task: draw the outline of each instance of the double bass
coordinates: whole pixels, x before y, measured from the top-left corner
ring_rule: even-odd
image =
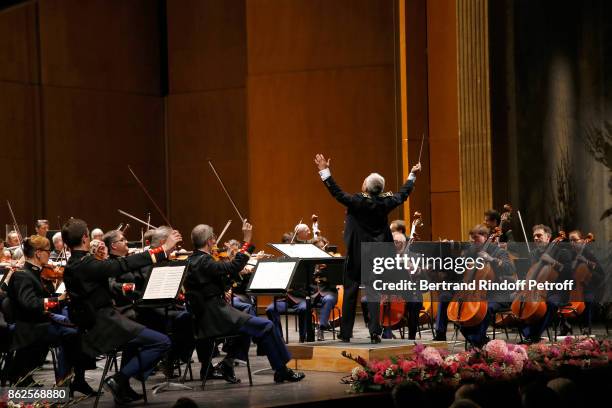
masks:
[[[488,302],[486,298],[486,292],[479,290],[474,291],[463,291],[457,294],[454,300],[449,303],[447,313],[449,320],[454,322],[461,326],[468,327],[476,326],[482,322],[488,313]],[[478,282],[484,280],[492,281],[496,278],[493,268],[488,261],[482,269],[474,268],[464,274],[464,282],[469,282],[473,281]],[[485,251],[501,234],[501,228],[497,227],[484,244],[481,251]],[[474,299],[472,300],[464,300],[466,299]]]
[[[546,299],[546,291],[539,291],[534,292],[527,290],[521,291],[512,303],[511,308],[512,313],[519,319],[525,323],[532,324],[541,320],[545,315],[547,310]],[[539,283],[544,282],[555,282],[559,275],[552,265],[548,264],[541,259],[529,268],[526,277],[526,281],[534,280]],[[566,239],[566,233],[560,230],[559,236],[551,242],[545,252],[549,256],[556,244]]]

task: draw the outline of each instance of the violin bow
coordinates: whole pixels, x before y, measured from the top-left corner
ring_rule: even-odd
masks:
[[[154,226],[148,222],[142,220],[120,209],[118,209],[118,212],[123,215],[128,217],[146,226],[151,229],[156,229],[158,228]]]
[[[221,240],[224,235],[228,229],[230,225],[232,222],[231,218],[230,220],[228,220],[225,226],[220,234],[217,238],[217,242],[221,242]]]
[[[13,223],[13,227],[17,233],[18,237],[19,246],[22,247],[22,236],[15,216],[10,203],[8,199],[7,202],[8,208],[12,218]]]
[[[224,184],[214,166],[211,160],[209,158],[208,162],[211,169],[215,176],[219,182],[227,197],[231,203],[239,218],[244,224],[245,220],[245,219],[240,212]]]
[[[151,202],[162,217],[162,218],[170,228],[174,229],[172,225],[166,216],[149,193],[147,189],[134,172],[128,164],[128,168],[130,172],[139,185],[140,187]]]
[[[294,233],[290,242],[290,244],[293,244],[296,236],[297,234],[297,228],[295,228],[294,231]],[[303,220],[304,219],[300,219],[300,220],[298,224],[298,225],[302,224]]]
[[[522,213],[518,210],[516,210],[524,236],[527,247],[529,253],[531,253],[525,228],[523,222],[521,214]]]

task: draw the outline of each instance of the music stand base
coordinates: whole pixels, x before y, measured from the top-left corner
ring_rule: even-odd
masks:
[[[171,381],[167,381],[156,385],[152,388],[152,392],[154,396],[155,395],[166,390],[168,391],[191,390],[193,390],[193,387],[188,386],[184,384],[169,382]]]

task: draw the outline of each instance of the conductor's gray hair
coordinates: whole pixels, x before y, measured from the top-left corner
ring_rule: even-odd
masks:
[[[366,192],[371,195],[377,195],[381,193],[384,189],[385,184],[385,180],[380,174],[376,173],[372,173],[364,179],[365,188]]]
[[[151,239],[150,246],[154,248],[161,246],[164,243],[161,241],[165,241],[168,238],[172,231],[172,228],[168,226],[161,226],[155,229]]]
[[[210,225],[200,224],[193,228],[191,235],[191,239],[195,249],[199,249],[205,246],[208,240],[213,237],[213,229]]]

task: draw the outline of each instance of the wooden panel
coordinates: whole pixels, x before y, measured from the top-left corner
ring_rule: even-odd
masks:
[[[168,64],[170,93],[201,90],[240,87],[245,87],[246,65],[246,33],[245,0],[168,0],[167,5],[168,43]]]
[[[0,82],[0,135],[2,135],[2,144],[0,148],[0,162],[4,171],[2,182],[3,187],[0,191],[0,237],[4,239],[4,225],[12,222],[6,206],[6,200],[10,200],[18,222],[22,224],[27,224],[30,232],[32,227],[30,224],[38,209],[37,202],[35,163],[36,158],[35,141],[36,136],[35,121],[37,107],[36,102],[36,87],[13,83]]]
[[[489,86],[488,0],[474,0],[468,3],[464,2],[457,2],[458,52],[459,109],[460,154],[461,172],[461,187],[462,235],[466,236],[471,228],[482,221],[483,212],[492,206],[491,136]]]
[[[150,94],[160,94],[160,55],[158,2],[147,0],[92,0],[85,2],[78,0],[47,0],[39,2],[40,14],[42,69],[43,84],[96,89],[127,91]]]
[[[207,162],[208,157],[212,160],[243,216],[250,218],[247,199],[249,192],[246,136],[245,97],[243,89],[174,95],[169,95],[168,100],[169,179],[170,208],[173,222],[183,233],[187,241],[192,228],[199,223],[210,224],[218,234],[229,218],[233,222],[224,239],[242,238],[240,221],[211,171]],[[256,237],[266,228],[262,222],[255,230]],[[272,200],[266,196],[265,201]],[[259,195],[257,188],[254,194]]]
[[[432,219],[432,240],[435,241],[441,239],[458,240],[465,240],[468,238],[461,235],[460,221],[461,215],[459,204],[460,198],[459,192],[452,192],[440,193],[432,192],[431,197]]]
[[[313,213],[318,213],[323,234],[334,243],[341,243],[345,208],[331,197],[321,181],[313,161],[314,155],[320,152],[332,158],[331,167],[335,179],[348,192],[360,191],[364,176],[375,171],[386,177],[386,190],[397,190],[399,167],[395,129],[393,67],[377,67],[295,73],[282,75],[250,77],[248,82],[249,154],[249,185],[257,189],[249,196],[251,220],[260,227],[256,241],[260,243],[279,240],[284,232],[291,230],[301,219],[309,221]],[[397,218],[399,213],[397,209],[390,217]]]
[[[97,226],[107,229],[128,221],[117,213],[117,207],[141,217],[150,210],[154,224],[161,224],[160,218],[128,171],[127,164],[131,166],[161,207],[165,204],[164,179],[163,108],[161,99],[155,97],[44,87],[43,91],[44,99],[44,132],[46,136],[45,162],[46,216],[53,221],[58,214],[63,220],[70,216],[83,218],[90,223],[90,227]],[[140,226],[131,221],[132,228],[128,235],[130,239],[140,239]]]
[[[399,0],[400,10],[400,54],[401,92],[406,95],[402,97],[402,130],[403,173],[406,178],[412,166],[418,162],[422,136],[428,134],[427,89],[427,27],[426,0],[411,1]],[[418,177],[417,186],[409,201],[404,207],[404,218],[408,225],[411,221],[412,214],[416,211],[421,212],[423,217],[423,226],[418,232],[422,240],[431,240],[430,175],[429,140],[427,136],[423,143],[423,149],[421,158],[422,170]]]
[[[36,37],[36,5],[31,3],[11,8],[0,12],[0,80],[15,81],[29,83],[36,82],[38,78],[38,63]]]
[[[461,218],[460,207],[459,137],[458,114],[456,28],[456,2],[445,0],[427,0],[428,81],[429,133],[431,184],[432,238],[445,237],[452,239],[459,239]]]
[[[392,64],[394,52],[393,12],[394,0],[262,0],[248,0],[247,4],[248,70],[250,75],[264,73],[316,69],[349,66]]]
[[[288,348],[292,355],[293,359],[289,362],[289,366],[295,366],[299,370],[304,370],[328,372],[339,372],[346,373],[350,372],[358,364],[353,361],[341,355],[343,350],[355,357],[359,356],[368,361],[376,360],[380,361],[395,356],[409,356],[413,354],[416,344],[408,344],[403,341],[397,340],[395,341],[386,341],[381,345],[371,345],[367,343],[363,343],[339,344],[335,341],[311,343],[309,344],[289,344]],[[445,342],[425,342],[426,346],[443,349],[447,349],[449,345]]]

